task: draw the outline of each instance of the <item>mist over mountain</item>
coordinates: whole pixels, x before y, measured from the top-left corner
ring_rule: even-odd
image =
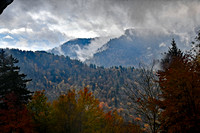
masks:
[[[51,50],[48,52],[58,55],[63,55],[68,56],[72,59],[76,59],[81,61],[87,64],[94,64],[98,66],[110,67],[115,66],[138,66],[139,63],[150,63],[154,60],[160,59],[162,57],[162,53],[167,50],[171,43],[173,37],[177,43],[178,47],[180,47],[183,51],[187,46],[187,38],[182,36],[171,33],[156,32],[151,29],[127,29],[124,34],[119,37],[110,39],[108,38],[84,38],[80,39],[80,38],[68,41],[62,45]]]
[[[109,38],[107,37],[102,37],[100,38],[79,38],[71,40],[58,47],[56,47],[48,51],[49,52],[57,55],[61,55],[68,56],[72,59],[76,59],[81,61],[83,62],[88,59],[92,58],[95,53],[100,52],[100,49],[102,49],[104,44],[106,44],[109,40]]]
[[[89,45],[93,39],[91,38],[80,38],[72,40],[71,40],[58,47],[54,48],[48,52],[53,53],[57,55],[63,55],[68,56],[73,59],[78,59],[78,55],[77,51],[84,48],[84,47]]]

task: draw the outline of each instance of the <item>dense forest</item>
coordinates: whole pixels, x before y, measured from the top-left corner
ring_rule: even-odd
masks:
[[[120,66],[108,68],[98,67],[94,65],[88,66],[76,60],[72,60],[67,57],[54,55],[41,51],[34,52],[28,51],[22,51],[14,49],[9,49],[1,50],[0,57],[0,108],[1,106],[0,115],[0,132],[10,133],[11,132],[34,132],[43,133],[56,132],[60,133],[77,132],[98,132],[102,133],[106,132],[110,133],[139,132],[150,132],[154,133],[159,132],[199,132],[200,120],[200,58],[200,32],[193,43],[194,47],[189,51],[185,53],[178,49],[175,40],[172,40],[171,46],[160,62],[160,70],[155,70],[153,66],[149,67],[141,66],[143,67],[135,69],[134,67],[125,68]]]
[[[50,101],[54,99],[61,94],[66,92],[69,89],[76,89],[78,90],[87,87],[90,91],[94,92],[94,95],[102,101],[107,102],[109,106],[117,107],[120,108],[120,101],[125,101],[122,100],[123,96],[123,89],[126,85],[134,82],[139,75],[139,71],[133,67],[126,68],[119,66],[109,68],[97,67],[94,65],[86,66],[88,65],[84,64],[77,60],[72,60],[68,57],[54,55],[43,51],[31,52],[33,51],[23,51],[15,49],[6,49],[6,53],[11,54],[19,60],[18,64],[20,67],[22,72],[26,74],[28,78],[32,79],[32,81],[28,83],[28,87],[31,91],[40,90],[45,90]]]

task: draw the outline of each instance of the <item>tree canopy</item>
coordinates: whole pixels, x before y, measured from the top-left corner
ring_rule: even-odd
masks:
[[[161,97],[159,101],[159,104],[162,110],[163,110],[161,114],[161,129],[168,132],[199,132],[200,120],[200,95],[199,97],[200,91],[200,62],[199,62],[189,54],[187,54],[183,55],[181,51],[176,49],[173,44],[171,49],[169,50],[167,54],[170,57],[172,57],[169,64],[167,64],[167,69],[164,69],[158,72],[159,80],[160,87],[162,92]]]

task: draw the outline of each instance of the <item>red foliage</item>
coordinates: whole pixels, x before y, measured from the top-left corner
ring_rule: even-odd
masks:
[[[24,106],[20,106],[16,104],[17,97],[12,93],[10,94],[8,94],[4,100],[3,98],[3,102],[6,103],[7,107],[8,108],[2,109],[0,109],[0,120],[1,118],[0,125],[0,132],[5,133],[14,132],[18,133],[19,132],[32,133],[31,118],[26,107]]]
[[[170,132],[194,132],[199,131],[198,127],[200,126],[200,96],[199,98],[200,90],[200,64],[199,62],[194,60],[190,61],[190,58],[185,56],[186,57],[180,58],[175,58],[171,63],[169,68],[164,71],[159,72],[159,81],[162,92],[162,99],[159,103],[160,105],[164,110],[162,113],[162,118],[161,116],[162,122],[162,129],[166,129]]]

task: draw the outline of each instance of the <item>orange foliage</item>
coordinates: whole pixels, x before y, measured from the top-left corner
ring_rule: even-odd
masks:
[[[122,117],[118,115],[116,111],[109,111],[109,112],[105,114],[105,128],[104,126],[103,132],[107,132],[122,133],[140,133],[141,131],[140,127],[137,125],[130,123],[125,123]]]

